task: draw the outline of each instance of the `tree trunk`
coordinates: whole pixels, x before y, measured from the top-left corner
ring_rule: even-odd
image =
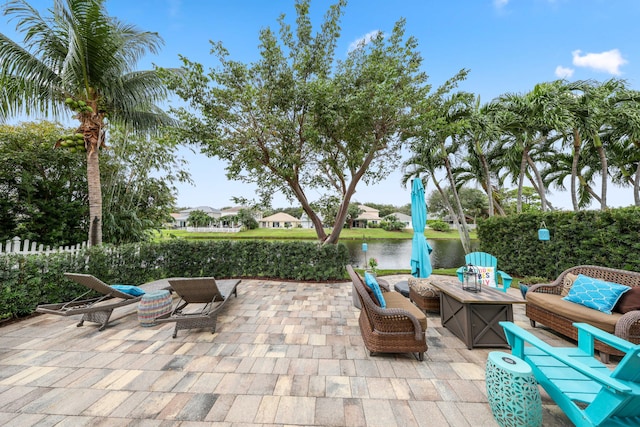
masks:
[[[581,187],[585,189],[585,191],[595,199],[598,203],[602,203],[600,197],[592,188],[581,175],[577,178],[579,178]]]
[[[431,177],[437,190],[441,196],[444,203],[448,211],[450,216],[454,222],[454,226],[458,229],[460,228],[460,223],[458,219],[458,216],[449,201],[448,196],[444,190],[439,184],[434,175],[432,173]]]
[[[89,242],[89,246],[102,245],[102,225],[103,203],[102,199],[99,157],[99,149],[104,146],[103,122],[103,118],[102,114],[90,114],[82,113],[79,117],[81,124],[78,131],[84,135],[85,145],[87,149],[87,174],[89,209],[89,231],[88,236]],[[93,106],[97,109],[96,105]]]
[[[290,181],[289,184],[301,205],[305,213],[306,213],[313,224],[319,241],[322,242],[326,241],[327,236],[324,230],[322,222],[318,216],[313,209],[312,209],[308,200],[302,189],[297,182]]]
[[[529,155],[527,153],[527,162],[533,172],[535,180],[537,183],[537,191],[540,196],[541,200],[541,210],[546,213],[548,205],[546,195],[546,188],[543,181],[541,176],[535,164]]]
[[[571,194],[573,207],[575,212],[579,211],[579,206],[577,196],[578,167],[579,158],[580,154],[581,142],[581,138],[577,128],[573,128],[573,153],[571,173]]]
[[[447,156],[444,160],[450,187],[456,202],[457,211],[457,215],[459,215],[461,225],[458,229],[465,254],[471,253],[471,241],[467,225],[465,216],[457,190],[455,185],[455,181],[452,172],[450,163]]]
[[[102,244],[102,199],[100,173],[99,160],[99,150],[95,147],[91,146],[87,151],[87,176],[88,188],[89,210],[89,246],[95,246]]]
[[[489,202],[488,207],[488,214],[490,218],[495,215],[494,211],[493,196],[493,191],[490,176],[491,178],[489,167],[487,162],[486,157],[483,153],[479,142],[476,142],[476,150],[478,154],[484,172],[488,198]]]
[[[527,161],[528,153],[528,149],[525,144],[521,160],[520,170],[518,182],[517,207],[516,212],[518,213],[522,213],[522,199],[524,183]]]
[[[351,198],[355,192],[357,184],[358,184],[371,163],[377,150],[376,149],[372,149],[365,158],[362,165],[355,171],[351,170],[351,179],[348,186],[345,188],[340,207],[337,214],[331,234],[328,237],[324,242],[324,244],[336,244],[338,240],[346,219]]]
[[[601,172],[602,176],[601,183],[601,210],[607,210],[607,192],[608,170],[608,164],[605,152],[600,137],[596,134],[594,137],[594,141],[597,152],[600,159],[601,165]]]
[[[634,175],[634,180],[633,189],[635,206],[640,206],[640,161],[636,166],[636,171]]]

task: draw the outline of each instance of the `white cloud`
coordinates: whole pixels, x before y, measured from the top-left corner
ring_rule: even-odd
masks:
[[[500,9],[506,6],[509,2],[509,0],[494,0],[493,2],[495,7],[499,9]]]
[[[378,36],[379,33],[381,33],[380,30],[375,30],[366,34],[362,37],[354,41],[349,45],[348,50],[350,52],[369,43],[373,39]]]
[[[573,76],[575,69],[565,67],[558,65],[555,70],[555,75],[559,78],[563,79],[567,78],[571,78]]]
[[[595,70],[609,73],[615,75],[620,75],[621,71],[618,69],[623,65],[627,63],[627,62],[622,56],[618,49],[612,49],[612,50],[599,53],[588,53],[582,56],[580,50],[572,51],[573,59],[573,64],[576,66],[591,68]]]

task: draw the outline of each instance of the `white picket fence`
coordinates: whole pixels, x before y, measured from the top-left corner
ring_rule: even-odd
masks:
[[[7,240],[4,246],[0,243],[0,255],[11,254],[47,254],[57,252],[61,252],[76,253],[87,247],[88,242],[84,242],[69,246],[52,247],[48,245],[46,247],[42,244],[38,244],[37,242],[26,239],[23,241],[18,237],[14,237],[13,239]]]

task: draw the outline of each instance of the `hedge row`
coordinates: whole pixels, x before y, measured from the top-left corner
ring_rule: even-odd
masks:
[[[63,272],[90,273],[107,283],[141,284],[164,277],[192,277],[213,276],[217,278],[244,277],[320,281],[343,280],[349,258],[348,249],[343,244],[322,246],[312,242],[221,240],[195,241],[174,240],[166,242],[137,245],[124,245],[117,247],[100,247],[90,248],[76,255],[62,253],[46,255],[6,255],[0,257],[0,318],[29,315],[40,302],[53,303],[67,301],[81,294],[87,289],[63,278]]]
[[[477,231],[481,250],[495,255],[499,260],[499,268],[516,277],[539,276],[554,279],[563,271],[573,266],[587,264],[634,271],[640,271],[640,208],[631,207],[598,211],[529,213],[505,217],[493,217],[479,222]],[[544,223],[550,234],[550,241],[538,241],[538,231]]]

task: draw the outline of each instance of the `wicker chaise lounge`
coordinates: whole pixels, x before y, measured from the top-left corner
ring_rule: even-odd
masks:
[[[222,310],[232,293],[237,297],[237,287],[241,280],[237,279],[221,280],[217,281],[212,277],[202,277],[198,278],[181,278],[168,280],[171,286],[180,299],[168,318],[156,319],[156,323],[176,322],[173,337],[177,337],[177,330],[203,328],[211,328],[214,334],[216,327],[218,314]],[[188,308],[188,304],[194,304]]]
[[[421,362],[424,358],[424,354],[427,350],[426,336],[425,336],[427,321],[425,314],[405,297],[397,292],[390,292],[388,284],[383,280],[377,279],[387,304],[387,308],[382,308],[375,303],[367,291],[366,286],[361,277],[355,272],[351,266],[346,266],[361,304],[359,323],[362,337],[366,347],[372,356],[375,352],[384,353],[413,353]]]

